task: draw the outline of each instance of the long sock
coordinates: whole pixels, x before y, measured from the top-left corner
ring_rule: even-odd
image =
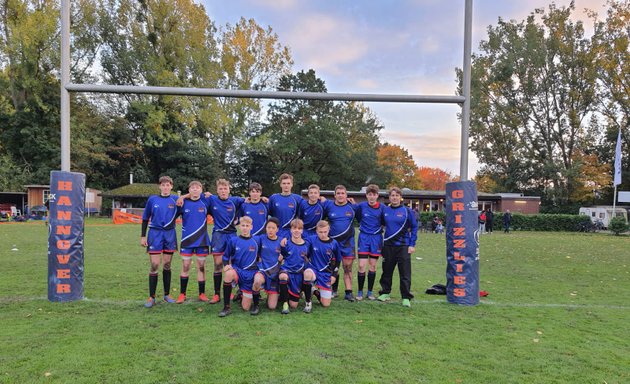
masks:
[[[221,272],[216,272],[216,270],[213,274],[214,291],[216,295],[220,295],[220,290],[221,286],[222,276]]]
[[[165,295],[169,295],[170,291],[171,281],[171,270],[169,270],[163,269],[163,279],[164,293]]]
[[[223,290],[224,298],[223,297],[224,303],[224,307],[229,309],[230,305],[230,297],[232,290],[232,283],[230,282],[231,283],[224,282],[223,286]]]
[[[320,290],[315,290],[313,294],[318,300],[319,301],[321,302],[321,295],[319,291]]]
[[[281,280],[279,286],[279,291],[280,289],[279,296],[279,302],[284,303],[288,301],[288,294],[289,296],[288,289],[288,281],[285,281]]]
[[[180,292],[185,295],[186,294],[189,277],[187,276],[180,276]]]
[[[358,272],[357,276],[358,278],[358,291],[362,293],[363,289],[365,282],[365,276],[366,276],[365,272]]]
[[[368,290],[371,291],[373,290],[374,285],[375,281],[376,273],[375,271],[368,271]]]
[[[205,294],[205,280],[201,281],[198,281],[199,292],[200,296],[201,294]]]
[[[150,273],[149,276],[149,287],[150,297],[151,297],[155,298],[156,290],[158,282],[158,273]]]
[[[311,282],[306,282],[305,280],[302,285],[302,289],[304,293],[306,303],[307,302],[311,302],[312,298],[312,286]]]
[[[334,282],[332,286],[332,290],[333,292],[337,292],[338,291],[339,281],[341,279],[337,278],[335,282]]]
[[[260,291],[253,291],[253,302],[254,306],[258,306],[260,301]]]

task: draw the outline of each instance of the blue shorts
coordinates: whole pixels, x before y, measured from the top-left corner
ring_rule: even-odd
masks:
[[[383,244],[383,238],[381,234],[365,234],[360,232],[358,239],[358,254],[359,258],[367,258],[368,256],[375,257],[380,257],[381,255]]]
[[[331,273],[329,272],[323,271],[319,271],[313,268],[309,268],[314,272],[315,276],[315,284],[318,289],[325,291],[332,291],[331,282]]]
[[[205,257],[209,255],[209,247],[207,246],[203,246],[201,247],[181,248],[180,253],[181,256],[185,257],[189,257],[195,255],[199,257]]]
[[[237,236],[236,232],[231,232],[227,233],[223,232],[217,232],[212,232],[212,237],[211,242],[212,252],[213,256],[221,256],[224,254],[227,244],[232,237]]]
[[[175,229],[165,230],[150,228],[148,233],[147,242],[148,243],[147,252],[150,254],[173,253],[177,251],[177,240],[176,233]]]
[[[279,275],[277,271],[270,274],[266,271],[257,271],[265,277],[265,283],[261,288],[265,290],[267,294],[279,294]]]
[[[343,259],[353,259],[356,257],[355,254],[355,250],[354,235],[349,238],[344,240],[337,240],[339,244],[340,248],[340,252]]]
[[[299,300],[303,282],[303,272],[298,272],[280,271],[286,273],[288,277],[288,287],[289,295]]]
[[[246,270],[238,268],[233,266],[233,268],[237,274],[237,280],[236,282],[243,293],[252,294],[252,288],[255,274],[259,271],[255,270]]]

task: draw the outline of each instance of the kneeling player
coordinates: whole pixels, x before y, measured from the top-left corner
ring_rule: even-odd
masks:
[[[241,232],[239,236],[231,237],[227,243],[225,251],[223,255],[224,273],[223,294],[224,307],[218,317],[223,317],[227,316],[231,313],[230,298],[233,284],[238,284],[243,294],[241,303],[243,310],[249,310],[252,302],[252,288],[254,277],[258,270],[257,263],[257,255],[259,246],[258,239],[251,237],[252,219],[247,216],[243,216],[240,220],[239,228]]]
[[[322,220],[317,225],[317,236],[309,239],[310,243],[309,253],[310,260],[304,274],[304,281],[315,281],[319,294],[316,295],[324,308],[330,305],[332,297],[332,285],[337,280],[338,274],[338,266],[342,260],[340,247],[336,240],[329,237],[330,226],[327,221]]]
[[[259,312],[260,289],[264,287],[267,295],[267,300],[268,308],[273,310],[277,307],[278,297],[278,273],[280,269],[280,261],[282,260],[281,251],[281,240],[278,236],[279,224],[279,220],[273,217],[268,220],[265,227],[266,235],[256,236],[259,243],[259,256],[258,271],[255,276],[253,286],[253,299],[254,305],[250,313],[256,316]]]
[[[311,300],[312,294],[311,288],[313,279],[304,280],[305,268],[308,262],[309,243],[302,238],[303,226],[303,221],[299,219],[294,219],[291,223],[291,239],[283,239],[282,253],[284,260],[279,276],[280,300],[283,306],[282,313],[289,314],[289,306],[294,309],[297,308],[300,297],[300,292],[304,290],[306,304],[304,310],[305,313],[310,313],[312,309],[312,304]]]

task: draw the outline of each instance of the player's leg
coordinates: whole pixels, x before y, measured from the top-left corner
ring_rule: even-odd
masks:
[[[327,282],[320,284],[318,279],[318,283],[321,297],[320,300],[323,307],[329,307],[331,303],[332,299],[332,292],[330,288],[334,283],[337,279],[333,276],[329,276]]]
[[[368,259],[368,266],[367,279],[368,281],[367,296],[369,300],[377,300],[373,293],[373,291],[376,275],[377,263],[380,255],[378,256],[370,255]]]
[[[351,302],[355,301],[352,291],[353,291],[352,286],[352,269],[354,261],[354,256],[350,257],[343,257],[342,261],[344,274],[343,273],[343,277],[345,288],[345,292],[344,299]]]
[[[164,251],[162,255],[163,278],[163,282],[164,294],[163,300],[168,303],[175,303],[175,299],[170,296],[171,278],[171,264],[173,256],[173,253],[168,252]]]
[[[227,316],[231,314],[230,299],[229,299],[231,292],[232,288],[232,284],[238,282],[238,275],[234,269],[230,265],[226,265],[223,270],[223,285],[224,301],[224,305],[223,309],[219,313],[219,317],[223,317]]]
[[[208,297],[206,296],[205,291],[206,276],[205,271],[206,256],[208,255],[206,247],[204,254],[204,250],[199,250],[196,257],[198,290],[199,294],[199,300],[206,303],[210,301]]]
[[[260,304],[260,290],[264,285],[266,280],[264,274],[261,272],[257,272],[254,277],[252,288],[252,296],[253,306],[250,312],[251,315],[258,315],[260,311],[259,302]],[[246,301],[242,300],[243,305]],[[246,308],[243,306],[244,309]]]
[[[359,301],[363,300],[363,289],[365,284],[367,264],[368,262],[368,255],[363,253],[358,253],[358,270],[357,274],[358,290],[356,298]]]
[[[379,295],[378,300],[382,301],[386,301],[390,299],[391,288],[392,284],[393,272],[396,265],[396,260],[395,255],[393,249],[394,247],[388,246],[384,246],[382,252],[383,259],[382,264],[382,272],[380,280],[381,290],[379,291]]]
[[[410,291],[411,287],[411,256],[408,251],[408,246],[402,246],[398,251],[397,260],[400,282],[400,289],[402,301],[403,306],[409,307],[411,306],[410,301],[413,297]]]
[[[183,303],[186,299],[187,287],[188,284],[190,267],[192,263],[192,254],[186,249],[182,249],[180,253],[182,260],[182,270],[180,276],[180,294],[175,303],[179,304]]]
[[[161,257],[160,253],[149,253],[150,268],[149,279],[149,297],[146,303],[145,302],[145,307],[149,308],[155,305],[155,299],[158,281],[158,270],[160,265]]]
[[[282,314],[289,314],[289,274],[285,271],[281,271],[279,275],[279,296],[277,298],[282,306]]]
[[[309,314],[312,310],[312,303],[313,289],[316,278],[315,274],[313,270],[307,267],[303,274],[303,279],[302,290],[304,293],[305,301],[305,305],[304,312]]]
[[[288,273],[288,287],[289,307],[295,309],[298,307],[299,302],[300,298],[300,294],[303,289],[303,273]]]

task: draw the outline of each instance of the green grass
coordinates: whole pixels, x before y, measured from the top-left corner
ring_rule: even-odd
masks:
[[[392,292],[393,301],[387,304],[374,302],[347,303],[337,298],[328,310],[316,306],[310,316],[297,311],[287,316],[265,310],[257,317],[238,311],[224,319],[216,317],[220,308],[191,301],[183,305],[161,305],[149,310],[141,307],[146,296],[148,261],[139,243],[139,227],[132,225],[113,226],[94,219],[87,221],[85,241],[85,301],[70,303],[47,302],[47,227],[41,223],[0,225],[0,382],[91,383],[99,382],[150,383],[218,382],[225,383],[373,383],[630,383],[630,268],[630,237],[594,234],[515,232],[509,235],[497,234],[481,236],[480,289],[491,292],[478,306],[468,307],[447,304],[445,298],[425,295],[423,290],[435,283],[445,283],[445,237],[422,233],[413,261],[413,289],[416,295],[411,309],[402,308],[397,284]],[[181,263],[177,257],[174,262],[173,285],[177,292]],[[193,271],[189,291],[197,292]]]

